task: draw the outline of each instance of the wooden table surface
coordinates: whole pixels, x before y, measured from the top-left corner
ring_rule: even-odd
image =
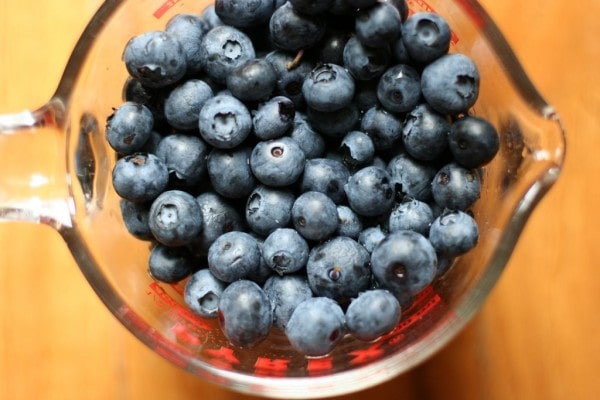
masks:
[[[562,116],[568,135],[567,163],[559,181],[532,216],[503,276],[479,314],[450,345],[414,371],[387,383],[342,399],[544,399],[595,399],[600,397],[600,270],[600,221],[598,212],[600,157],[595,152],[600,150],[600,23],[600,3],[596,0],[481,1],[504,32],[535,84]],[[170,365],[137,341],[102,305],[73,262],[61,238],[48,227],[13,223],[0,225],[0,399],[247,399],[252,398],[212,386]],[[8,0],[0,2],[0,112],[14,112],[44,104],[54,89],[74,42],[101,0]]]

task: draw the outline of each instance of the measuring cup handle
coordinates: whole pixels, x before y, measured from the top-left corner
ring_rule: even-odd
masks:
[[[70,226],[72,214],[68,199],[69,192],[66,168],[66,140],[64,132],[59,125],[64,108],[59,100],[51,100],[45,105],[33,111],[24,111],[16,113],[0,115],[0,221],[23,221],[48,224],[58,229],[63,226]]]

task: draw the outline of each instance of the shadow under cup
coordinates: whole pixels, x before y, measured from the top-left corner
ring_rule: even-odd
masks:
[[[183,283],[170,285],[154,281],[147,272],[149,244],[134,238],[126,230],[121,219],[118,198],[111,186],[111,172],[116,158],[104,139],[105,118],[123,101],[122,89],[128,75],[120,56],[130,37],[149,30],[162,29],[175,13],[199,13],[209,2],[195,1],[160,0],[108,1],[104,3],[78,42],[55,96],[47,106],[61,135],[66,135],[66,187],[70,216],[66,218],[49,215],[41,219],[57,228],[66,241],[83,273],[99,296],[114,315],[145,344],[172,363],[212,382],[239,391],[274,397],[323,397],[360,390],[392,378],[421,362],[453,338],[479,308],[503,269],[530,213],[558,176],[564,155],[564,137],[556,115],[537,93],[494,24],[476,1],[408,0],[411,11],[435,11],[445,17],[453,30],[451,51],[467,54],[476,62],[481,74],[480,97],[472,112],[486,118],[496,126],[501,138],[500,154],[482,171],[482,195],[472,210],[480,227],[480,240],[475,249],[458,259],[449,272],[421,293],[410,307],[403,311],[403,318],[395,330],[376,341],[367,343],[346,337],[329,356],[309,359],[290,349],[282,333],[274,333],[254,349],[236,349],[223,336],[216,322],[195,316],[185,305],[182,297]]]

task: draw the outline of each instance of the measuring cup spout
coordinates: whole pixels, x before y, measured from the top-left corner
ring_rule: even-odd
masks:
[[[34,111],[24,111],[16,113],[0,115],[0,221],[18,221],[40,223],[45,223],[57,229],[71,225],[72,208],[69,201],[68,178],[66,170],[66,138],[61,125],[64,107],[61,101],[54,99]]]

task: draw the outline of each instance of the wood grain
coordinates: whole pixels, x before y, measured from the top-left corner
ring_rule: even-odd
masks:
[[[556,0],[502,1],[481,1],[504,32],[537,87],[561,115],[568,134],[567,162],[559,181],[532,216],[502,278],[479,314],[450,345],[412,372],[380,386],[341,399],[401,398],[406,399],[597,399],[600,383],[597,374],[600,363],[600,312],[600,273],[597,266],[600,259],[600,222],[598,209],[600,158],[596,153],[600,147],[600,30],[597,22],[600,6],[598,0],[566,1]],[[77,268],[60,237],[48,227],[23,224],[0,224],[0,399],[252,399],[211,385],[170,365],[138,342],[102,305]],[[18,111],[43,104],[55,88],[71,48],[100,0],[25,0],[17,2],[0,2],[0,112]]]

